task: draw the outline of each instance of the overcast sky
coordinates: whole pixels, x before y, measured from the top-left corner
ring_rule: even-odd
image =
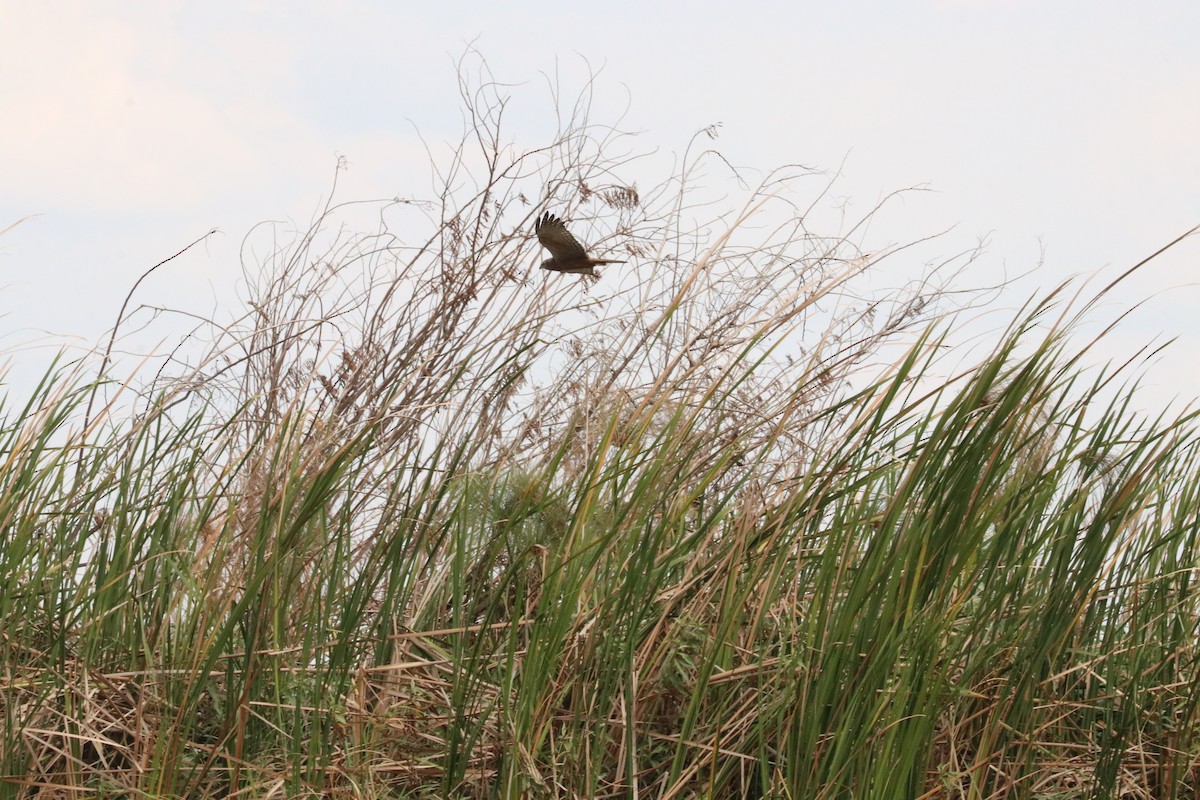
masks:
[[[93,341],[109,327],[129,287],[144,270],[215,227],[222,233],[152,277],[139,290],[138,302],[189,305],[204,313],[231,296],[240,277],[237,248],[255,221],[309,218],[328,189],[338,155],[349,161],[338,192],[343,199],[382,198],[427,191],[425,140],[455,140],[463,128],[454,64],[472,44],[499,81],[514,84],[516,134],[540,146],[554,133],[545,76],[555,74],[572,94],[597,72],[595,118],[620,115],[648,149],[681,152],[697,129],[722,122],[717,148],[735,166],[765,169],[788,162],[843,171],[837,190],[865,210],[890,190],[921,184],[934,190],[904,202],[900,217],[914,238],[954,226],[944,239],[946,256],[987,237],[988,250],[965,279],[984,283],[1028,271],[1010,305],[1071,275],[1115,275],[1200,221],[1200,2],[1022,2],[1015,0],[931,0],[927,2],[414,3],[398,2],[0,2],[0,230],[26,215],[38,215],[0,237],[0,338],[22,370],[47,361],[53,350],[27,342]],[[1152,402],[1200,394],[1199,236],[1154,264],[1117,299],[1130,304],[1151,298],[1109,344],[1113,358],[1130,353],[1141,341],[1179,337],[1147,377]]]

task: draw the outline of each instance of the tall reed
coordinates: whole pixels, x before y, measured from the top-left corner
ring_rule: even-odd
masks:
[[[471,123],[435,197],[382,205],[373,233],[349,236],[341,221],[361,206],[327,206],[311,226],[249,266],[245,315],[207,328],[202,341],[107,403],[81,427],[95,384],[82,366],[53,365],[25,405],[6,405],[0,424],[1,794],[6,797],[1075,797],[1194,797],[1197,789],[1198,466],[1192,415],[1144,420],[1111,375],[1082,370],[1077,315],[1059,291],[1022,313],[978,366],[945,376],[954,319],[941,316],[937,288],[868,297],[859,279],[904,250],[865,254],[855,247],[866,219],[825,237],[808,230],[809,172],[784,169],[745,191],[740,209],[713,213],[692,192],[713,154],[690,155],[657,191],[638,190],[622,133],[568,115],[551,145],[520,153],[506,144],[495,87],[463,92]],[[622,252],[632,264],[593,283],[538,272],[529,223],[546,206],[572,220],[601,251]]]

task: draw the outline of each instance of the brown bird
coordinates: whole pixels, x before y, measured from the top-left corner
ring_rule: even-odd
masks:
[[[566,228],[562,220],[547,211],[535,223],[535,231],[540,242],[552,256],[541,263],[540,268],[567,273],[597,276],[594,266],[616,263],[626,263],[622,260],[598,259],[588,256],[587,251]]]

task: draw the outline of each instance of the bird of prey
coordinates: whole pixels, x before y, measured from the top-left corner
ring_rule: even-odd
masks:
[[[590,258],[584,247],[566,228],[562,220],[550,213],[546,212],[535,221],[535,231],[540,242],[552,255],[540,264],[541,268],[566,273],[598,276],[593,267],[608,264],[626,262],[619,260]]]

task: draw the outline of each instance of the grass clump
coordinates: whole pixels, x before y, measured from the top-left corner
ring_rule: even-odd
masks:
[[[1079,319],[1057,293],[1024,312],[979,366],[939,379],[948,324],[934,322],[937,289],[865,297],[858,279],[901,249],[865,255],[855,245],[862,222],[833,237],[813,235],[799,201],[810,173],[784,169],[746,192],[742,210],[708,217],[692,187],[711,156],[692,157],[656,191],[637,190],[621,134],[569,117],[552,145],[521,154],[503,142],[499,108],[483,91],[464,95],[473,120],[436,197],[384,204],[377,232],[349,237],[340,219],[358,206],[327,206],[311,227],[257,261],[245,316],[200,331],[133,400],[88,406],[99,387],[75,369],[55,367],[27,402],[0,415],[0,711],[0,794],[7,797],[638,797],[789,798],[1194,797],[1197,790],[1198,441],[1190,417],[1139,420],[1107,373],[1088,380],[1069,336]],[[635,266],[594,283],[537,273],[529,223],[547,205],[594,229],[588,240],[624,253]]]

